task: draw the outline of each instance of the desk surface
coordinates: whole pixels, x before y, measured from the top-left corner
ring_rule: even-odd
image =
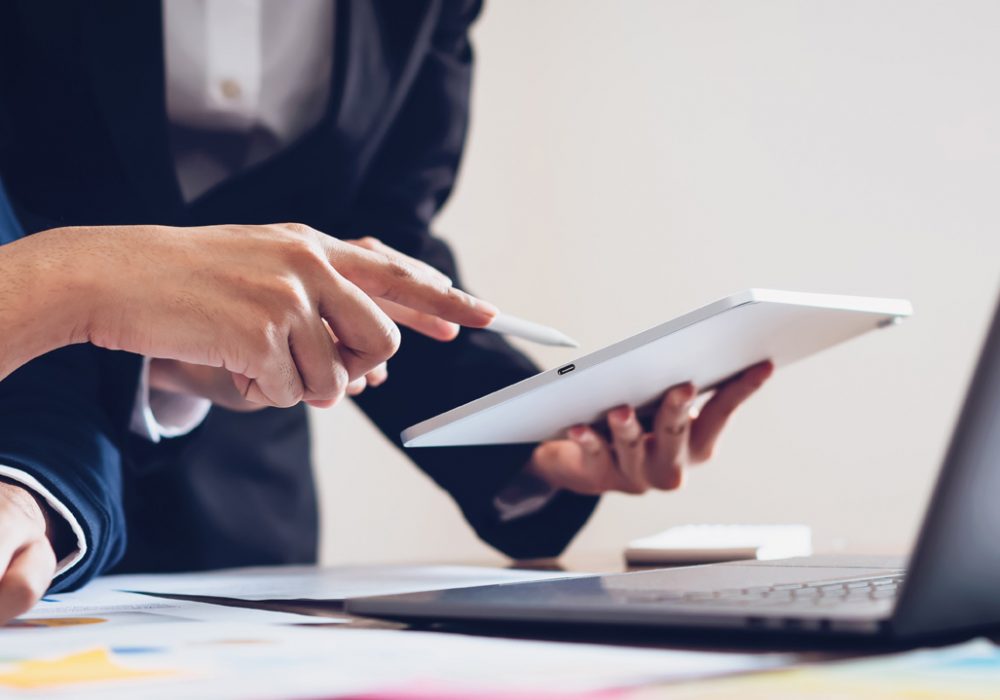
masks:
[[[700,635],[620,632],[595,635],[568,628],[532,628],[528,631],[469,626],[440,626],[432,629],[454,633],[578,642],[595,642],[638,647],[706,651],[737,651],[745,653],[794,652],[801,664],[815,664],[883,653],[886,649],[835,648],[827,640],[817,639],[813,647],[804,649],[801,641],[790,642],[777,638],[749,638],[737,641],[724,632],[710,631]],[[871,695],[871,687],[854,685],[835,676],[829,677],[806,671],[783,671],[651,686],[615,697],[631,700],[665,697],[698,700],[734,697],[775,700],[810,698],[829,700],[857,700],[885,695]],[[515,567],[578,572],[613,573],[629,570],[620,554],[575,554],[563,560],[541,560],[517,563]],[[296,603],[254,603],[258,607],[323,615],[331,615],[330,607],[313,607]],[[407,630],[407,625],[352,616],[348,627]],[[933,689],[919,687],[921,700],[952,697],[949,692],[937,692]],[[461,563],[495,566],[497,561],[466,562]]]
[[[752,654],[778,651],[793,652],[799,670],[778,671],[655,686],[614,694],[614,698],[642,700],[654,697],[713,699],[722,697],[843,700],[873,697],[919,697],[923,700],[939,697],[954,697],[954,692],[939,693],[899,669],[885,673],[893,678],[892,693],[873,692],[871,672],[860,686],[854,677],[844,678],[844,666],[825,662],[857,657],[867,653],[857,648],[833,648],[828,640],[816,639],[816,647],[804,648],[800,642],[764,637],[739,639],[724,631],[708,631],[701,633],[668,633],[658,630],[588,631],[567,627],[500,628],[487,626],[432,626],[437,631],[461,635],[584,643],[591,642],[630,647],[695,651],[735,651]],[[608,573],[623,572],[626,568],[620,555],[578,554],[561,561],[517,562],[516,568]],[[168,597],[260,609],[291,612],[344,619],[345,615],[336,605],[288,601],[246,602],[229,599],[176,595]],[[409,636],[407,625],[362,617],[350,617],[347,623],[335,627],[389,630],[392,641],[417,640],[420,635]],[[995,673],[987,677],[1000,688],[1000,654],[984,641],[989,654],[995,654]],[[990,689],[985,693],[968,693],[963,696],[971,700],[999,696]],[[573,675],[581,672],[575,666],[578,653],[574,650],[568,667]],[[877,674],[884,673],[885,664],[892,664],[901,657],[879,662]],[[462,562],[477,565],[496,566],[499,561]],[[907,684],[908,693],[898,692],[900,682]],[[916,662],[921,669],[927,656],[918,656]],[[914,655],[904,655],[912,670]],[[654,666],[660,670],[662,662],[658,654]],[[578,654],[585,656],[589,652],[581,647]],[[885,650],[868,650],[869,655]],[[876,675],[876,682],[882,683],[881,675]],[[435,562],[453,565],[457,562]],[[814,664],[802,670],[803,664]],[[524,649],[531,645],[515,645]],[[859,664],[850,664],[852,670]]]

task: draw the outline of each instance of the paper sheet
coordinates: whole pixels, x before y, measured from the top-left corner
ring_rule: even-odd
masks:
[[[155,593],[228,598],[250,601],[285,600],[339,601],[352,597],[405,593],[439,589],[578,576],[570,573],[466,566],[377,566],[331,567],[294,566],[226,570],[191,574],[143,575],[114,576],[103,579],[101,585],[115,589]]]
[[[506,640],[424,632],[190,622],[186,623],[90,628],[85,636],[57,628],[0,630],[0,693],[13,697],[36,697],[40,691],[48,698],[167,698],[190,697],[237,698],[311,698],[360,693],[397,697],[429,687],[447,697],[502,696],[509,693],[562,694],[596,691],[774,667],[792,661],[788,656],[666,651],[577,644]]]
[[[62,627],[99,625],[114,626],[160,622],[194,621],[257,624],[329,624],[349,621],[346,617],[316,616],[163,598],[142,594],[115,590],[109,579],[99,579],[78,592],[48,595],[28,613],[8,625],[16,627],[58,626]]]

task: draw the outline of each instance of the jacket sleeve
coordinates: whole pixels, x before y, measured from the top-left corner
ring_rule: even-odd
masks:
[[[430,46],[400,114],[385,140],[360,191],[349,230],[371,233],[390,245],[430,263],[458,281],[455,260],[445,243],[431,234],[431,220],[449,196],[457,175],[467,128],[472,61],[468,30],[480,9],[480,2],[442,2]],[[442,343],[405,331],[400,351],[390,362],[390,381],[375,389],[369,389],[355,400],[388,438],[401,447],[399,434],[405,427],[527,377],[538,371],[531,361],[494,333],[464,330],[454,342]],[[514,558],[550,557],[559,554],[588,519],[598,499],[562,492],[536,513],[502,523],[493,502],[496,496],[526,465],[534,446],[422,448],[406,454],[453,497],[480,538]]]
[[[23,471],[33,477],[70,511],[82,528],[88,551],[81,561],[55,579],[52,590],[65,590],[78,587],[109,568],[122,556],[125,544],[125,525],[121,499],[121,460],[113,418],[103,409],[118,383],[112,376],[127,377],[129,373],[108,375],[102,366],[112,354],[85,344],[58,350],[29,362],[0,382],[0,464]],[[0,185],[0,246],[20,236],[20,229]]]

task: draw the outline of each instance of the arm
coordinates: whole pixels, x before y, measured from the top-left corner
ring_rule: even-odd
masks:
[[[696,419],[691,404],[695,388],[685,384],[666,393],[650,431],[641,426],[632,407],[618,407],[608,413],[609,441],[587,426],[573,426],[565,440],[553,440],[536,446],[418,449],[407,454],[454,498],[482,540],[517,558],[558,555],[586,521],[602,492],[642,493],[650,488],[669,490],[680,487],[684,467],[707,459],[729,415],[770,375],[770,364],[750,369],[718,390]],[[457,173],[468,120],[471,56],[467,30],[480,9],[478,1],[441,3],[431,45],[405,103],[374,162],[356,202],[347,230],[373,232],[387,243],[425,261],[457,280],[456,264],[445,244],[430,234],[431,219],[450,194]],[[497,335],[467,330],[448,347],[407,336],[393,362],[390,382],[355,399],[391,441],[399,445],[399,433],[406,426],[527,377],[538,369]]]
[[[456,264],[446,244],[430,234],[431,220],[451,192],[458,168],[468,122],[468,104],[472,70],[468,29],[479,10],[479,2],[443,2],[429,49],[404,105],[368,173],[344,230],[370,232],[395,248],[427,262],[458,280]],[[442,344],[405,332],[400,351],[391,362],[389,382],[354,399],[389,439],[399,446],[399,431],[411,424],[533,374],[538,368],[496,334],[465,330],[452,343]],[[480,538],[518,559],[558,554],[587,520],[598,499],[562,491],[534,514],[502,522],[493,500],[524,468],[532,454],[531,446],[417,449],[407,453],[432,479],[451,494]]]
[[[382,297],[405,305],[457,332],[456,324],[486,326],[496,312],[489,305],[459,291],[441,274],[325,235],[300,224],[179,228],[155,226],[82,227],[47,230],[0,247],[0,378],[26,360],[57,347],[88,342],[99,347],[226,369],[241,397],[260,404],[287,407],[302,401],[333,402],[341,397],[349,385],[377,368],[396,351],[399,330],[373,299]]]
[[[84,551],[84,556],[56,579],[53,587],[59,590],[77,587],[111,567],[124,552],[125,526],[121,502],[121,458],[116,445],[118,436],[100,400],[103,391],[100,351],[91,347],[79,346],[56,351],[27,364],[0,383],[0,464],[28,475],[68,510],[83,536],[82,541],[59,542],[58,513],[47,511],[52,542],[60,557],[76,549]],[[2,526],[2,531],[9,536],[15,529]],[[0,599],[4,593],[0,583]]]
[[[74,347],[41,357],[0,382],[0,622],[23,612],[32,606],[51,583],[56,590],[76,587],[113,565],[124,549],[124,520],[120,500],[120,461],[108,415],[102,410],[101,397],[117,390],[104,384],[99,351],[90,347]],[[6,295],[0,309],[5,321],[15,323],[3,336],[15,349],[32,337],[22,332],[34,319],[17,314],[28,290],[17,283],[34,284],[33,279],[20,277],[17,267],[0,273]],[[0,188],[0,244],[15,240],[21,232]],[[46,341],[36,346],[37,351],[45,350]],[[10,371],[12,362],[8,361],[3,373]]]
[[[75,312],[81,298],[80,291],[46,273],[43,253],[46,241],[29,236],[0,247],[0,330],[0,379],[33,358],[69,344],[72,340],[79,318]]]

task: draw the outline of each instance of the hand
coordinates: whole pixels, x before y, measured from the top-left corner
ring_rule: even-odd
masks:
[[[625,406],[610,410],[607,421],[611,438],[610,443],[589,426],[574,426],[569,431],[569,439],[548,441],[539,445],[534,452],[527,470],[554,487],[595,496],[612,490],[638,495],[650,489],[673,490],[682,485],[685,467],[706,461],[711,457],[720,434],[732,413],[768,379],[774,370],[771,362],[764,362],[750,368],[718,387],[696,417],[692,417],[692,403],[696,395],[696,388],[690,383],[673,387],[667,391],[656,412],[651,432],[645,433],[632,407]]]
[[[353,243],[337,240],[300,224],[261,226],[219,226],[200,228],[175,228],[152,226],[58,229],[29,237],[45,252],[36,270],[72,291],[73,322],[61,344],[88,341],[102,347],[224,369],[233,375],[236,389],[244,400],[265,405],[290,406],[304,399],[325,405],[339,400],[351,385],[383,374],[382,364],[398,349],[399,332],[389,315],[430,336],[447,340],[457,333],[457,324],[482,328],[492,320],[496,308],[458,290],[440,272],[368,239]]]
[[[225,369],[160,358],[153,358],[150,363],[150,388],[158,390],[178,394],[201,397],[209,400],[215,405],[235,412],[253,412],[266,408],[264,404],[248,401],[238,390],[231,373]],[[346,393],[349,396],[356,396],[366,388],[379,386],[389,377],[384,363],[362,378],[347,385]],[[308,404],[321,408],[331,407],[336,401],[305,400]]]
[[[150,386],[159,390],[203,397],[229,410],[247,412],[261,409],[265,405],[247,400],[238,390],[229,372],[225,369],[154,357],[150,364]],[[419,302],[412,308],[408,297],[382,289],[383,296],[375,296],[372,301],[393,321],[440,341],[451,341],[458,335],[459,325],[434,314],[421,311]],[[445,289],[453,289],[451,279],[424,262],[406,255],[371,237],[344,241],[368,251],[382,259],[382,264],[396,275],[417,274],[428,280],[432,280]],[[351,381],[344,392],[349,396],[356,396],[366,388],[380,386],[388,377],[387,365],[383,362],[363,376]],[[343,265],[345,276],[363,289],[379,292],[379,281],[367,279],[364,268],[360,271],[349,265]],[[307,398],[306,402],[316,407],[330,407],[336,400]]]
[[[46,513],[41,505],[29,491],[13,483],[0,482],[0,625],[30,610],[46,591],[53,577],[57,561],[53,548],[47,536],[48,524]]]

